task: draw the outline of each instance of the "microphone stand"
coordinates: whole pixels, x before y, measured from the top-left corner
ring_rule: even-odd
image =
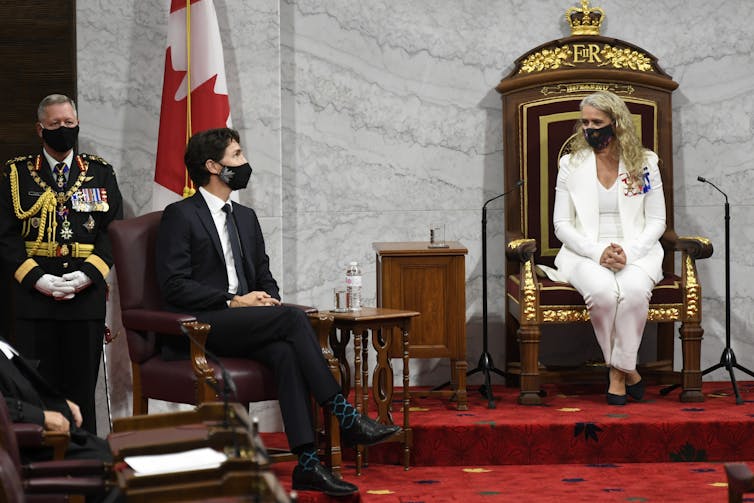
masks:
[[[234,380],[225,367],[215,355],[205,347],[204,350],[206,355],[217,364],[220,370],[223,383],[222,388],[210,378],[205,378],[205,382],[210,385],[215,392],[222,397],[224,410],[223,429],[230,430],[230,420],[231,416],[229,403],[231,394],[237,398],[237,389]],[[202,345],[190,334],[190,331],[181,323],[180,328],[183,334],[192,342],[198,346]],[[233,433],[233,444],[235,457],[240,457],[240,448],[237,437]],[[238,420],[242,427],[248,430],[248,425],[244,424],[234,413],[233,418]]]
[[[698,176],[697,180],[712,186],[725,197],[724,209],[725,231],[725,274],[726,296],[725,342],[725,347],[718,363],[702,371],[701,375],[703,376],[723,367],[729,374],[735,395],[736,399],[736,404],[740,405],[744,403],[740,395],[733,369],[737,369],[754,377],[754,373],[750,370],[738,364],[734,353],[731,346],[731,318],[730,295],[730,207],[727,194],[711,182],[703,177]],[[680,386],[678,383],[661,389],[661,394],[665,395]]]
[[[481,222],[482,230],[482,301],[483,305],[482,328],[483,351],[475,368],[467,372],[467,377],[483,371],[485,379],[484,384],[480,388],[480,392],[488,401],[488,408],[492,409],[496,407],[491,385],[491,377],[490,373],[493,372],[504,378],[508,377],[505,372],[496,368],[488,349],[488,328],[487,275],[487,205],[497,199],[502,198],[519,189],[524,184],[523,180],[518,180],[513,188],[486,201],[482,208],[482,218]]]

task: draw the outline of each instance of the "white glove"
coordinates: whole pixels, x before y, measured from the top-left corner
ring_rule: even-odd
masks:
[[[45,295],[53,297],[57,300],[69,300],[74,297],[76,291],[74,286],[70,284],[62,278],[51,274],[45,274],[36,282],[35,287],[37,290]]]
[[[75,292],[79,292],[92,284],[92,280],[84,273],[81,271],[75,271],[63,275],[62,278],[66,283],[65,284],[73,287]]]

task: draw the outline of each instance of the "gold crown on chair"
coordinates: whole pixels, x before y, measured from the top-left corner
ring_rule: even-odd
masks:
[[[603,10],[599,7],[593,8],[589,8],[589,0],[581,0],[581,8],[573,7],[569,8],[566,12],[566,19],[571,27],[571,35],[599,35],[601,25],[606,16]]]

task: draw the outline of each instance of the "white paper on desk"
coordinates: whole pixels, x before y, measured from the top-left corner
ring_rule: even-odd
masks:
[[[124,458],[124,460],[134,471],[134,475],[138,476],[153,475],[186,471],[216,468],[228,459],[226,455],[210,448],[201,448],[192,450],[166,454],[154,455],[130,456]]]

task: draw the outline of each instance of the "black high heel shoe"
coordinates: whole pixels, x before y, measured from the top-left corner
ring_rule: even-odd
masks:
[[[632,385],[626,385],[626,393],[630,396],[635,400],[640,401],[643,399],[645,393],[646,387],[645,381],[642,379],[636,383]]]
[[[627,401],[627,397],[625,394],[621,395],[614,394],[609,392],[606,393],[607,405],[622,406],[626,405]]]
[[[614,394],[609,392],[610,382],[610,367],[608,367],[607,371],[608,389],[606,395],[606,400],[608,405],[620,406],[624,406],[627,402],[627,398],[626,394],[620,395]]]

